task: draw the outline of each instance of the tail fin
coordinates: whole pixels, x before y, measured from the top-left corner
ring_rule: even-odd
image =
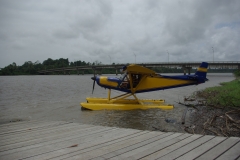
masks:
[[[198,69],[197,68],[197,73],[196,71],[195,75],[204,81],[209,80],[206,78],[207,74],[208,63],[206,62],[202,62]]]

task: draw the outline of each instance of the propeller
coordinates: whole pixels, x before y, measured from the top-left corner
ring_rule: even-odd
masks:
[[[94,90],[96,79],[96,77],[95,76],[91,78],[93,80],[93,84],[92,95]]]

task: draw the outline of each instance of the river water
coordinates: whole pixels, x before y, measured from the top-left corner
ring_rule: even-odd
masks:
[[[217,74],[211,73],[213,74],[208,74],[209,81],[200,85],[183,87],[161,91],[157,91],[137,94],[138,98],[161,99],[165,99],[167,104],[174,104],[174,110],[168,110],[153,109],[145,110],[119,111],[108,111],[104,110],[100,111],[81,111],[80,102],[86,102],[85,97],[107,97],[108,90],[100,87],[96,84],[94,92],[92,95],[92,85],[93,81],[90,79],[93,75],[69,75],[25,76],[0,76],[0,123],[7,123],[11,121],[38,120],[53,120],[68,121],[80,123],[111,126],[147,130],[155,130],[156,128],[163,131],[184,132],[181,125],[181,117],[186,107],[175,102],[183,101],[184,96],[189,96],[195,91],[203,89],[207,87],[216,86],[221,82],[233,81],[234,77],[231,73]],[[112,97],[122,93],[116,91],[112,91]],[[173,74],[165,74],[169,76]]]

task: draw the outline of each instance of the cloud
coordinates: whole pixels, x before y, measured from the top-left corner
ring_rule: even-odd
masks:
[[[137,62],[163,62],[168,60],[168,56],[167,52],[169,52],[170,61],[212,61],[213,57],[212,46],[214,49],[214,59],[221,61],[226,60],[231,61],[240,59],[239,49],[240,39],[240,1],[236,0],[226,1],[227,0],[212,1],[204,0],[200,1],[184,0],[163,1],[147,0],[135,0],[131,1],[123,0],[53,0],[49,1],[45,0],[37,1],[28,0],[22,1],[14,0],[10,1],[6,0],[0,0],[0,68],[15,62],[20,65],[29,60],[34,62],[38,60],[42,62],[48,58],[58,59],[59,58],[68,58],[72,61],[77,60],[83,60],[89,62],[98,60],[104,63],[108,63],[112,62],[119,63],[131,63],[135,61],[135,53]]]

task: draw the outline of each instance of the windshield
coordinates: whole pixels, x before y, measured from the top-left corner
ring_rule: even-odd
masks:
[[[125,77],[126,79],[127,73],[128,72],[125,72],[120,78],[121,81],[124,81]]]

